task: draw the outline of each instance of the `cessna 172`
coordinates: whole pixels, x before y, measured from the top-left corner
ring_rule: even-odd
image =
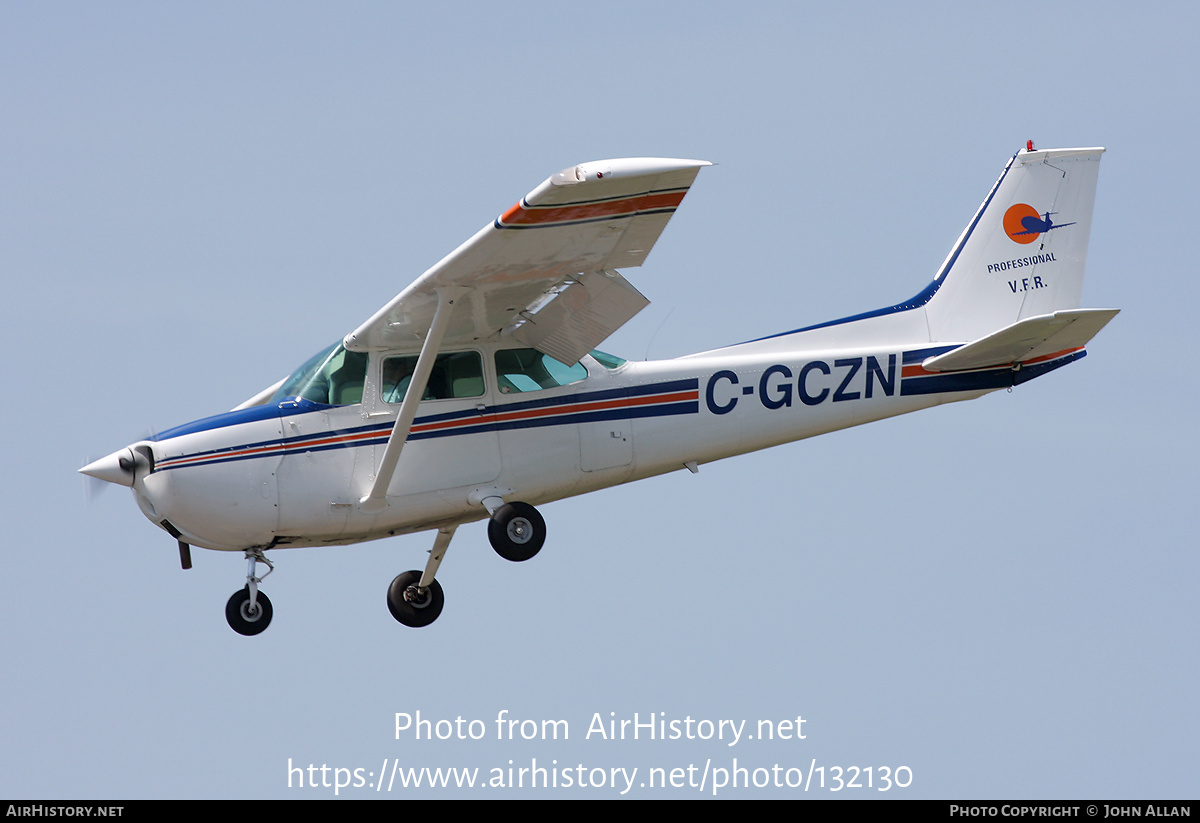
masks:
[[[443,591],[435,576],[458,525],[487,518],[489,542],[502,557],[519,562],[537,554],[547,534],[535,505],[700,464],[1017,385],[1085,356],[1085,345],[1118,311],[1079,307],[1101,148],[1034,150],[1032,142],[1013,156],[928,286],[911,299],[886,308],[671,360],[630,363],[594,349],[649,302],[616,271],[641,265],[703,166],[704,161],[640,158],[583,163],[555,174],[417,279],[361,326],[234,410],[162,432],[91,463],[80,472],[131,488],[142,513],[178,541],[182,566],[191,567],[190,546],[245,553],[247,584],[227,602],[226,620],[241,635],[261,633],[273,616],[256,571],[272,548],[347,544],[425,530],[437,531],[425,569],[397,575],[386,594],[389,610],[405,626],[428,626],[443,610]]]

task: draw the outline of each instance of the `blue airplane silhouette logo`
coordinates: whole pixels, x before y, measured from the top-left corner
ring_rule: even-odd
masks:
[[[1055,224],[1051,219],[1051,215],[1057,212],[1045,212],[1044,219],[1040,219],[1036,216],[1026,216],[1021,218],[1020,222],[1025,231],[1015,232],[1010,236],[1014,237],[1018,236],[1044,233],[1051,230],[1076,224],[1074,222],[1063,224]]]

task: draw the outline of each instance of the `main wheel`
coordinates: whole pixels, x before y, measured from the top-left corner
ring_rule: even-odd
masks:
[[[538,553],[545,540],[546,530],[544,519],[533,506],[520,502],[513,502],[503,505],[494,512],[488,526],[488,537],[494,550],[502,557],[511,561],[523,561],[531,558]]]
[[[227,621],[232,629],[237,633],[248,636],[257,635],[266,629],[270,623],[273,615],[272,606],[268,597],[261,590],[257,593],[254,610],[251,610],[249,586],[234,593],[227,603],[226,610]]]
[[[390,585],[387,596],[388,607],[393,617],[399,622],[410,627],[422,627],[431,624],[440,614],[444,605],[444,597],[442,588],[436,579],[424,590],[417,587],[422,575],[421,571],[408,571],[397,576]]]

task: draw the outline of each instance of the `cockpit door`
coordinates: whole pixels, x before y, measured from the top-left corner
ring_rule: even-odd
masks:
[[[480,351],[469,350],[440,353],[437,358],[387,493],[390,498],[492,482],[499,476],[501,468],[500,449]],[[367,386],[365,405],[368,419],[386,433],[370,450],[374,467],[381,461],[386,441],[408,388],[408,380],[416,366],[416,352],[373,356]]]

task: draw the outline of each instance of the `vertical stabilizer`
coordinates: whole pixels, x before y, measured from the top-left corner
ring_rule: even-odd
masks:
[[[942,265],[929,290],[925,307],[931,342],[957,342],[974,340],[1024,319],[1079,307],[1100,157],[1104,148],[1079,148],[1019,152],[1012,160]]]

